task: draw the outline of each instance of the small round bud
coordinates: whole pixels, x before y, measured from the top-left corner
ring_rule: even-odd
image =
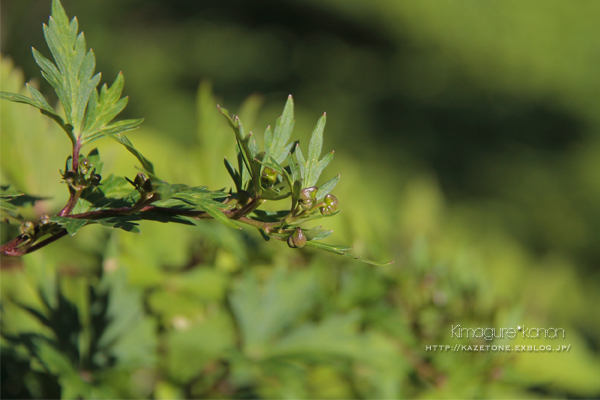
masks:
[[[142,187],[142,186],[147,179],[144,173],[138,173],[135,178],[134,180],[134,184],[138,187]]]
[[[88,171],[90,166],[91,166],[91,162],[86,158],[84,158],[80,164],[80,169],[82,174],[86,175]]]
[[[245,205],[250,201],[250,193],[246,192],[248,191],[241,190],[237,193],[238,199],[238,205],[244,206]]]
[[[302,231],[302,229],[298,227],[288,238],[287,242],[289,247],[292,248],[301,248],[305,246],[307,240],[306,237]]]
[[[101,179],[101,175],[97,174],[92,174],[90,178],[92,186],[98,186],[100,183]]]
[[[40,224],[45,225],[51,222],[50,219],[50,217],[46,214],[42,214],[39,219],[40,223]]]
[[[327,195],[326,195],[323,201],[323,205],[320,209],[322,215],[329,215],[336,211],[336,210],[338,206],[338,201],[336,197],[333,195],[329,194]]]
[[[71,170],[67,170],[63,175],[63,178],[66,182],[73,183],[75,179],[76,175],[75,171]]]
[[[32,222],[28,221],[25,221],[20,227],[20,232],[25,235],[29,236],[33,236],[33,235],[35,232],[35,226]]]
[[[316,195],[318,188],[314,186],[302,189],[300,193],[299,203],[302,208],[306,210],[311,208],[314,206]]]
[[[278,173],[274,170],[270,168],[266,167],[265,167],[262,172],[261,177],[261,183],[266,186],[269,187],[273,185],[277,180]]]

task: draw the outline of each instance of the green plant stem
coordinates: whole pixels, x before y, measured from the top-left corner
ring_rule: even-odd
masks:
[[[197,219],[210,219],[213,217],[204,211],[198,210],[185,210],[172,208],[158,207],[150,205],[151,199],[147,202],[129,207],[123,207],[111,209],[103,209],[77,214],[70,214],[74,206],[70,206],[72,198],[76,204],[78,195],[72,197],[64,208],[58,215],[70,218],[79,219],[90,219],[94,220],[122,216],[131,215],[135,213],[155,212],[165,214],[190,217]],[[67,234],[66,229],[61,229],[48,238],[36,243],[32,241],[31,245],[26,245],[27,235],[21,235],[4,244],[0,247],[2,255],[9,256],[21,256],[32,252],[42,248],[51,243],[61,238]],[[222,212],[226,217],[254,227],[263,229],[268,235],[273,228],[282,226],[285,222],[285,219],[273,222],[266,222],[255,220],[245,216],[250,213],[263,202],[259,199],[255,199],[239,210],[228,210]],[[283,240],[280,237],[272,236],[279,240]]]
[[[68,201],[64,208],[59,212],[58,216],[67,216],[71,213],[75,206],[81,194],[82,189],[76,189],[69,187],[70,196]],[[72,159],[72,169],[76,174],[78,171],[79,157],[81,146],[80,138],[73,144]]]
[[[30,246],[20,246],[27,241],[27,235],[20,235],[14,239],[4,244],[0,247],[2,255],[14,257],[18,256],[22,256],[40,249],[53,242],[67,235],[67,229],[62,229],[50,237],[49,237],[41,241]]]
[[[81,194],[82,190],[83,189],[77,189],[77,190],[70,187],[69,189],[70,193],[70,195],[69,199],[67,203],[64,207],[58,214],[58,216],[67,216],[71,213],[75,206]]]

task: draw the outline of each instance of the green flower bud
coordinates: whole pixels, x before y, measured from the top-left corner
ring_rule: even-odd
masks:
[[[39,219],[39,220],[42,225],[45,225],[51,222],[50,219],[50,218],[47,214],[43,214]]]
[[[264,167],[261,176],[261,182],[264,186],[269,187],[273,185],[277,180],[278,173],[274,170],[270,168],[266,167]]]
[[[90,166],[91,166],[91,162],[86,158],[84,158],[80,164],[80,169],[82,174],[86,175],[88,171]]]
[[[323,201],[323,205],[320,209],[322,215],[329,215],[336,211],[336,210],[338,206],[338,201],[336,197],[330,194],[329,194],[327,195],[326,195]]]
[[[300,205],[303,209],[307,210],[313,207],[315,202],[316,196],[318,189],[317,187],[313,186],[314,187],[310,187],[302,189],[300,193],[299,203]]]
[[[21,234],[26,235],[30,237],[34,235],[35,231],[35,226],[32,222],[28,221],[26,221],[20,226],[20,230]]]
[[[72,184],[74,181],[76,177],[76,175],[75,171],[71,170],[67,170],[63,175],[63,179],[67,182]]]
[[[135,183],[136,187],[142,187],[142,186],[145,182],[147,179],[144,173],[138,173],[135,178],[134,181],[134,185]]]
[[[153,192],[153,187],[150,179],[149,179],[142,173],[138,173],[135,178],[133,182],[133,183],[136,188],[137,189],[147,193]]]
[[[288,238],[287,242],[289,247],[292,248],[301,248],[305,246],[307,240],[305,235],[300,227],[298,227]]]
[[[98,186],[100,183],[101,179],[101,175],[97,174],[92,174],[90,178],[92,186]]]
[[[237,193],[238,199],[238,205],[243,206],[247,204],[250,200],[250,195],[247,191],[241,190]]]

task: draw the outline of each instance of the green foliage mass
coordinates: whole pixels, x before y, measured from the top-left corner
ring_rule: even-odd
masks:
[[[211,221],[192,222],[186,217],[168,217],[158,214],[101,219],[76,233],[19,259],[2,258],[2,397],[67,398],[490,398],[596,397],[599,393],[600,359],[594,347],[600,332],[597,281],[592,273],[582,278],[582,261],[569,252],[589,248],[576,232],[586,232],[593,249],[594,218],[581,217],[600,213],[589,202],[598,198],[580,190],[576,204],[563,188],[567,177],[548,168],[539,152],[524,152],[519,164],[510,166],[525,179],[519,183],[496,171],[495,190],[532,205],[534,224],[526,225],[523,209],[510,208],[503,197],[495,197],[497,204],[451,201],[430,169],[398,173],[378,163],[365,164],[339,151],[334,160],[321,157],[321,136],[326,117],[321,117],[308,144],[288,158],[293,120],[298,120],[296,130],[308,129],[307,109],[297,108],[295,117],[290,99],[279,121],[256,142],[245,132],[275,115],[268,106],[261,113],[262,97],[250,96],[238,107],[241,118],[230,118],[239,147],[234,149],[232,131],[217,108],[211,84],[201,83],[194,102],[182,96],[173,102],[198,115],[195,140],[184,145],[172,140],[171,130],[142,125],[132,134],[136,147],[119,132],[128,126],[111,123],[116,130],[104,129],[124,106],[121,74],[112,86],[90,94],[69,91],[68,79],[57,78],[57,85],[71,99],[85,99],[98,124],[81,122],[82,107],[55,111],[31,82],[24,91],[23,73],[4,57],[0,74],[2,88],[41,111],[2,100],[2,185],[11,184],[0,193],[2,216],[27,222],[57,212],[70,197],[55,170],[65,165],[65,146],[80,137],[94,140],[103,135],[116,139],[134,154],[146,174],[161,175],[152,181],[164,207],[188,208],[191,203],[221,215],[211,205],[224,193],[208,191],[203,185],[218,189],[231,178],[236,190],[284,197],[302,177],[299,189],[320,185],[315,197],[322,200],[333,185],[345,213],[326,219],[329,229],[304,230],[306,237],[325,237],[332,228],[339,239],[354,245],[355,252],[376,259],[396,259],[396,264],[374,267],[323,252],[284,249],[280,243],[262,243],[260,236]],[[142,182],[123,178],[137,174],[131,155],[114,148],[112,141],[98,140],[86,155],[92,166],[83,179],[103,173],[101,191],[88,187],[75,205],[74,214],[135,205],[144,194]],[[328,2],[322,6],[351,15],[378,16],[391,32],[399,31],[396,17],[413,23],[402,25],[424,42],[459,47],[470,55],[469,36],[440,23],[451,10],[433,2],[397,3],[378,12],[378,2]],[[451,336],[452,325],[467,327],[563,327],[567,338],[556,340],[458,339]],[[428,345],[572,345],[567,353],[491,352],[436,352],[425,350]],[[595,147],[591,138],[585,150],[563,160],[564,168],[583,172],[574,176],[594,187]],[[546,229],[542,243],[558,243],[548,251],[541,251],[505,225],[525,224],[529,235],[538,225]],[[66,17],[55,22],[71,32],[64,37],[83,59],[92,57]],[[269,168],[277,172],[286,189],[269,193],[257,171]],[[155,113],[172,116],[162,123],[182,127],[170,99],[159,98]],[[575,93],[571,86],[556,78],[549,62],[538,67],[556,91]],[[51,220],[73,234],[89,222],[55,215]],[[480,57],[463,57],[484,83],[490,69],[477,67]],[[344,178],[325,176],[321,181],[319,167],[330,161]],[[363,127],[350,112],[341,123],[344,133]],[[276,208],[250,216],[264,222],[281,219]],[[18,234],[14,225],[2,224],[2,244]],[[533,183],[544,188],[545,198],[519,189]],[[435,78],[419,96],[426,97],[440,91]],[[498,68],[509,68],[512,52],[507,49]],[[476,16],[489,15],[491,4],[471,10]],[[538,83],[532,81],[522,89],[535,98]],[[433,61],[415,60],[414,72]],[[555,205],[567,203],[578,211],[567,212]],[[329,129],[337,119],[328,106]],[[153,155],[154,164],[144,164],[143,155]],[[95,79],[89,68],[83,69],[87,81]],[[189,182],[187,187],[159,183],[163,182]],[[55,76],[65,74],[57,61]],[[151,58],[151,44],[141,52]],[[377,85],[366,76],[363,86]],[[231,161],[223,168],[223,154]],[[540,59],[531,56],[530,67]],[[142,77],[125,75],[134,82]],[[570,94],[561,101],[580,97]]]

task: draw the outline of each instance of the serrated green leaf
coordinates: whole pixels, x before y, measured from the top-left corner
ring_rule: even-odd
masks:
[[[48,25],[44,25],[44,34],[46,41],[56,63],[56,68],[52,68],[49,61],[34,52],[34,56],[45,74],[49,76],[51,85],[55,88],[65,111],[66,121],[75,128],[75,136],[80,136],[83,130],[84,117],[90,95],[100,81],[100,74],[93,76],[95,65],[95,58],[93,52],[86,50],[86,45],[83,33],[77,34],[78,27],[76,18],[72,19],[70,24],[59,0],[54,0],[52,4],[52,15],[48,21]]]
[[[120,216],[116,217],[101,219],[97,220],[97,222],[106,227],[121,229],[128,232],[135,233],[140,233],[139,224],[132,222],[132,216]],[[134,219],[142,219],[138,217]]]
[[[90,220],[84,219],[71,218],[59,216],[54,216],[50,218],[50,221],[56,223],[60,225],[67,230],[67,231],[71,236],[75,235],[77,231],[90,222]]]
[[[6,92],[2,91],[1,93],[0,91],[0,99],[7,100],[14,102],[26,104],[31,105],[41,110],[42,106],[39,102],[35,100],[26,96],[14,93]]]
[[[33,99],[19,94],[6,92],[0,92],[0,99],[31,105],[39,109],[41,113],[53,119],[67,134],[72,142],[75,143],[76,139],[72,131],[72,127],[64,122],[64,121],[47,103],[41,94],[34,88],[27,83],[27,87],[34,98]]]
[[[320,201],[335,188],[340,178],[339,174],[319,187],[316,196],[317,201]]]
[[[278,268],[266,283],[264,289],[254,274],[247,274],[232,291],[231,298],[231,306],[242,333],[245,353],[260,357],[265,355],[271,345],[275,337],[286,330],[295,320],[310,310],[316,299],[315,294],[318,288],[313,270],[308,270],[293,272],[288,272]]]
[[[65,115],[64,119],[59,116],[36,89],[28,86],[33,99],[29,99],[24,96],[3,95],[2,98],[29,104],[38,108],[44,114],[55,120],[65,130],[74,146],[78,139],[82,145],[106,135],[116,135],[136,127],[140,124],[131,120],[109,125],[110,121],[123,110],[127,102],[126,98],[120,99],[123,85],[123,77],[120,73],[110,89],[105,84],[99,95],[97,89],[102,74],[93,74],[96,66],[95,56],[92,50],[87,50],[84,34],[78,32],[77,18],[73,18],[70,22],[59,0],[53,0],[52,13],[47,25],[43,24],[44,36],[53,58],[54,63],[32,47],[32,52],[36,63],[40,66],[42,75],[54,89],[62,105]]]
[[[46,111],[50,113],[55,114],[55,112],[53,108],[49,105],[43,95],[34,87],[27,83],[26,82],[26,86],[32,97],[37,103],[39,105],[35,107],[37,107]]]

